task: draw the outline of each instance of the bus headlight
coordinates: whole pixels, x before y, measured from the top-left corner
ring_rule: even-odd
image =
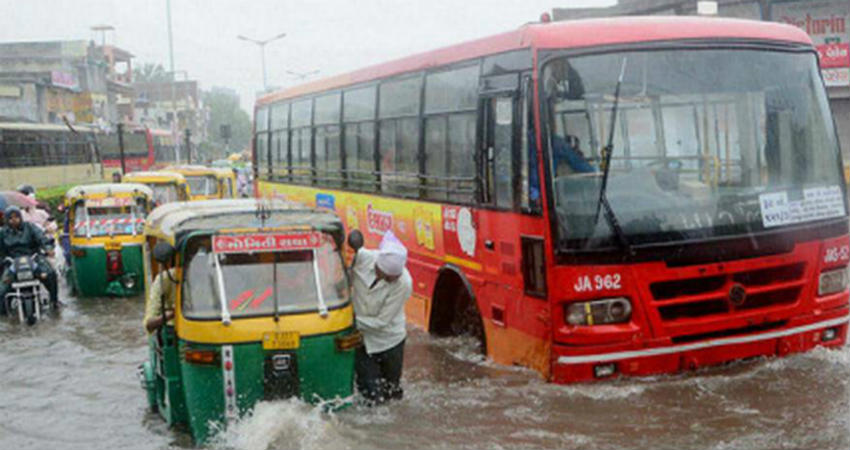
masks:
[[[847,267],[844,268],[826,271],[822,272],[819,277],[818,296],[822,296],[836,293],[847,289],[848,285],[848,280]]]
[[[632,308],[629,299],[622,297],[617,297],[586,302],[579,302],[568,304],[565,310],[565,322],[571,325],[589,325],[612,324],[628,322],[631,317]]]

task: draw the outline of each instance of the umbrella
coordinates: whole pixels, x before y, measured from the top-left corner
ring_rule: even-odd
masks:
[[[10,205],[22,208],[35,207],[37,204],[36,200],[28,196],[15,191],[0,191],[0,201],[2,201],[5,206],[3,208],[5,211],[5,207]]]

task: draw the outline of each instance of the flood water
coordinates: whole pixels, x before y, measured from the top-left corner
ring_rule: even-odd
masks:
[[[252,415],[219,436],[209,447],[250,450],[304,448],[545,448],[594,449],[603,448],[675,449],[850,448],[850,349],[816,351],[783,359],[760,359],[689,374],[568,386],[548,385],[529,370],[494,365],[474,353],[474,343],[462,338],[436,339],[419,330],[411,329],[406,352],[403,401],[371,409],[356,406],[331,415],[294,400],[259,404]],[[7,318],[0,321],[0,449],[151,449],[192,447],[187,433],[168,429],[159,417],[147,411],[145,397],[136,375],[136,366],[148,356],[141,326],[143,299],[64,299],[67,304],[59,317],[50,317],[30,328]]]

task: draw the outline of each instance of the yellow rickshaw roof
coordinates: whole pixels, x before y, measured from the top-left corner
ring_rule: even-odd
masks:
[[[142,184],[134,183],[103,183],[99,184],[79,185],[72,188],[66,192],[65,198],[68,199],[93,195],[105,195],[110,196],[120,194],[140,194],[148,197],[152,197],[153,193],[149,187]]]
[[[241,230],[248,232],[289,227],[302,227],[331,232],[342,232],[342,223],[336,215],[328,211],[306,207],[300,204],[276,199],[255,199],[222,199],[186,202],[173,202],[159,206],[148,215],[144,234],[158,236],[174,241],[181,233],[194,231]]]
[[[175,172],[162,170],[164,171],[142,171],[132,172],[124,175],[124,180],[128,180],[130,182],[142,182],[142,180],[148,182],[156,180],[171,181],[176,181],[180,183],[185,183],[185,178],[182,174]]]
[[[185,175],[216,175],[218,169],[208,167],[200,165],[173,165],[165,168],[166,171],[176,172]]]

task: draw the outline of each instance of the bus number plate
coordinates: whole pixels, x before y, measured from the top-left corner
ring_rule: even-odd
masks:
[[[300,345],[300,336],[298,332],[290,331],[286,331],[282,332],[274,332],[264,333],[263,340],[263,349],[268,350],[276,350],[297,349]]]

